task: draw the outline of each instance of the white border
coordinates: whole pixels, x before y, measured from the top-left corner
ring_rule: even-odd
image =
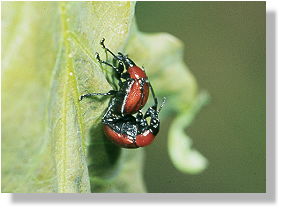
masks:
[[[277,93],[282,91],[282,73],[281,56],[278,60],[279,51],[281,55],[281,42],[277,39],[282,36],[281,29],[282,25],[281,16],[281,1],[277,0],[267,0],[267,14],[273,14],[275,21],[275,36],[270,36],[271,38],[276,37],[276,40],[267,43],[274,45],[274,49],[268,49],[267,60],[268,64],[267,73],[267,98],[274,101],[267,101],[268,122],[268,129],[267,137],[274,137],[267,140],[267,149],[268,157],[275,152],[277,158],[269,159],[273,162],[268,161],[270,168],[276,168],[275,173],[270,176],[270,187],[277,187],[273,191],[268,187],[269,194],[181,194],[91,194],[87,195],[73,194],[74,195],[60,194],[0,194],[0,203],[3,208],[10,208],[14,206],[18,206],[22,208],[38,208],[39,204],[41,208],[46,208],[50,206],[49,204],[56,204],[58,208],[62,203],[70,208],[77,208],[78,203],[87,208],[93,208],[92,204],[99,204],[103,203],[109,207],[120,208],[144,207],[144,204],[152,204],[156,203],[160,204],[162,208],[171,208],[171,204],[176,205],[191,204],[192,207],[202,208],[206,207],[219,209],[220,208],[237,208],[240,204],[240,208],[282,208],[281,197],[281,182],[277,177],[281,176],[281,159],[282,153],[280,139],[282,139],[282,130],[278,126],[282,124],[281,111],[277,107],[282,107],[282,95]],[[268,69],[269,67],[276,68],[276,72],[269,73],[272,69]],[[274,150],[269,150],[269,146],[275,146]],[[272,141],[276,137],[276,142]],[[277,120],[274,119],[277,115]],[[269,154],[269,151],[274,152]]]

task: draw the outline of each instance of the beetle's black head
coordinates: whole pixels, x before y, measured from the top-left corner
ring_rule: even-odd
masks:
[[[123,55],[123,54],[119,52],[118,54],[118,58],[123,62],[127,70],[130,66],[131,67],[136,66],[136,65],[130,58],[129,59],[127,55]]]
[[[136,116],[136,123],[138,124],[138,128],[139,132],[142,132],[140,133],[144,132],[145,129],[147,129],[148,125],[147,121],[144,117],[142,112],[141,111],[140,109]]]
[[[158,118],[158,114],[157,107],[155,106],[151,106],[153,107],[149,107],[144,116],[144,118],[148,118],[149,117],[154,118]]]

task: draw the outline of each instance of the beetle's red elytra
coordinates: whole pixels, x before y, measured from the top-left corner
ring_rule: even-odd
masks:
[[[136,138],[133,138],[125,134],[122,134],[115,131],[109,126],[108,125],[104,125],[103,130],[104,128],[104,132],[108,138],[116,144],[122,147],[127,148],[135,148],[147,146],[152,143],[155,138],[155,135],[149,130],[147,130],[143,133],[137,135]]]
[[[144,83],[143,85],[140,81],[134,81],[128,87],[127,93],[124,98],[122,104],[121,109],[120,107],[121,113],[133,114],[144,107],[147,102],[149,94],[149,87],[148,83]]]
[[[142,147],[147,146],[151,144],[155,138],[156,134],[155,136],[152,132],[153,131],[147,130],[145,132],[136,136],[136,144],[138,147]]]
[[[134,142],[134,138],[131,137],[126,135],[127,134],[122,134],[115,131],[108,125],[104,125],[103,127],[105,135],[106,135],[108,139],[109,139],[116,144],[124,148],[137,148],[137,146]]]
[[[127,71],[132,79],[138,79],[142,78],[147,79],[147,76],[144,70],[143,70],[139,67],[135,65],[136,66],[129,67],[127,70]]]

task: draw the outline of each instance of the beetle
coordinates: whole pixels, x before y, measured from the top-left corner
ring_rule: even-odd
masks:
[[[116,77],[119,82],[119,90],[111,90],[106,93],[90,93],[79,96],[81,101],[84,98],[100,95],[105,96],[113,95],[116,99],[115,104],[116,111],[123,115],[136,113],[143,108],[147,101],[149,96],[149,88],[151,88],[151,85],[146,74],[144,70],[136,65],[129,57],[119,52],[116,56],[110,49],[108,49],[104,43],[105,39],[103,38],[100,43],[103,48],[113,56],[113,64],[101,60],[99,55],[100,54],[96,53],[96,59],[100,64],[104,64],[111,67],[115,70]]]
[[[136,116],[129,114],[122,116],[120,114],[116,114],[115,110],[113,108],[116,102],[116,98],[112,98],[108,108],[102,119],[103,127],[104,132],[108,139],[119,146],[125,148],[137,148],[146,146],[152,143],[159,131],[160,127],[159,113],[163,106],[165,102],[165,97],[159,109],[157,109],[158,103],[157,99],[154,97],[155,103],[153,106],[149,107],[147,111],[146,111],[144,115],[140,109],[136,115]],[[148,123],[146,119],[150,117],[150,122]]]

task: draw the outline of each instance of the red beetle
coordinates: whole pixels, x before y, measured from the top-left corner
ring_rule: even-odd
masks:
[[[159,131],[160,125],[160,121],[158,117],[160,111],[165,101],[164,100],[158,111],[157,109],[157,99],[155,99],[155,104],[147,110],[144,116],[140,109],[137,114],[136,117],[130,114],[123,116],[123,117],[115,113],[115,109],[113,108],[115,104],[115,98],[113,98],[102,120],[104,127],[103,127],[105,135],[114,143],[124,148],[134,148],[143,147],[148,145],[152,143]],[[146,118],[150,117],[150,121],[148,125]]]
[[[114,57],[114,64],[111,64],[105,61],[102,61],[98,53],[96,53],[96,57],[99,63],[107,65],[111,67],[115,70],[116,76],[119,81],[119,90],[111,90],[106,93],[90,93],[80,96],[80,100],[86,97],[101,95],[105,96],[108,95],[114,95],[117,99],[113,108],[115,108],[117,112],[121,113],[123,115],[129,114],[133,114],[137,112],[142,109],[148,100],[150,83],[149,82],[146,74],[144,70],[137,66],[131,59],[119,52],[117,56],[107,48],[106,48],[104,44],[105,38],[100,42],[102,47]],[[124,79],[124,81],[121,80]]]

